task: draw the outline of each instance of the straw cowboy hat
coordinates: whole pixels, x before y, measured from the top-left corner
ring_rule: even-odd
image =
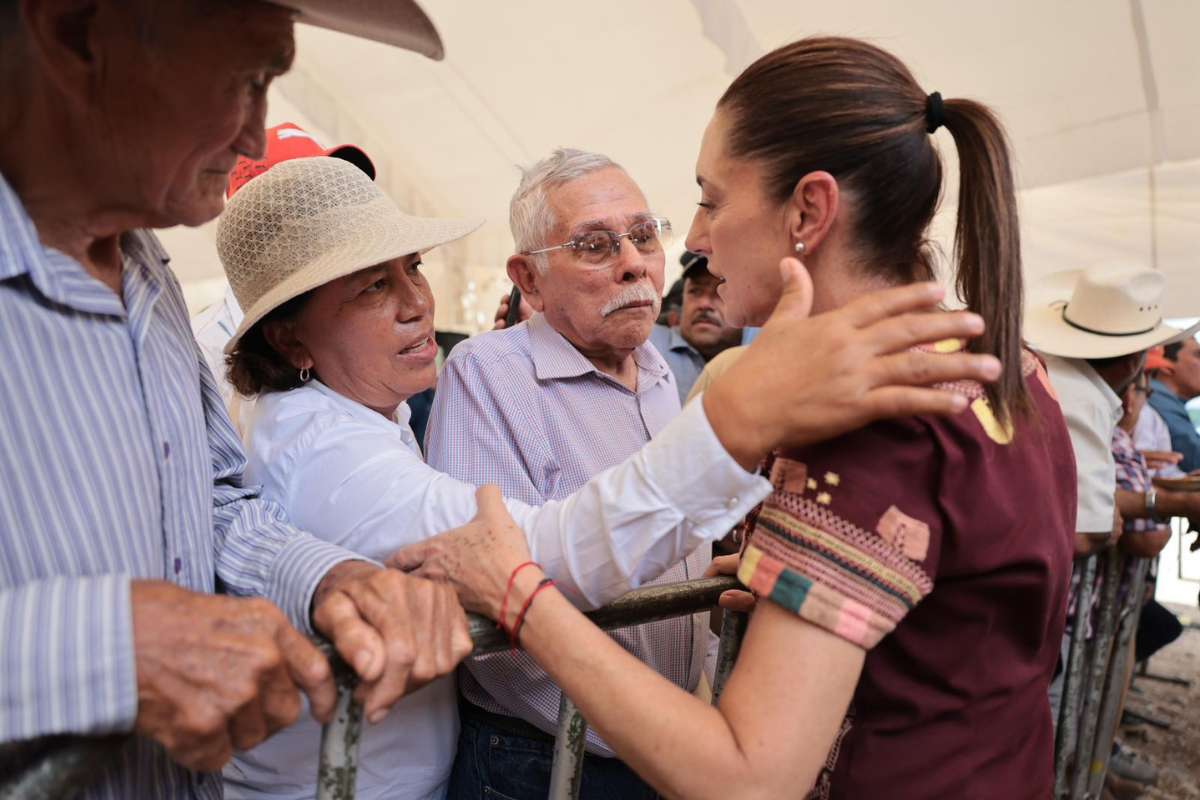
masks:
[[[431,20],[414,0],[267,0],[297,11],[297,22],[314,25],[414,51],[435,60],[441,60],[445,54],[439,35]]]
[[[217,224],[217,250],[238,303],[245,311],[245,317],[223,352],[230,354],[245,333],[274,308],[306,292],[338,278],[413,253],[421,253],[459,239],[478,229],[485,221],[418,218],[404,214],[360,168],[342,159],[317,157],[295,159],[278,164],[246,184],[228,202]]]
[[[1034,282],[1029,288],[1025,312],[1025,338],[1036,350],[1061,357],[1086,359],[1124,356],[1191,336],[1200,328],[1200,323],[1183,332],[1163,323],[1161,311],[1165,282],[1161,272],[1138,264],[1112,263],[1098,265],[1082,270],[1061,272]]]

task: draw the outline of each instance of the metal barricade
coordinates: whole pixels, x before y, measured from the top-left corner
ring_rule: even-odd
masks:
[[[111,759],[131,740],[129,736],[94,738],[66,738],[62,744],[53,743],[21,767],[20,774],[0,779],[0,800],[69,800],[89,784],[98,766]],[[608,605],[585,614],[594,624],[607,631],[693,614],[715,607],[722,592],[742,587],[735,577],[727,576],[645,587],[629,593]],[[362,708],[351,700],[357,679],[326,642],[321,647],[331,661],[339,693],[336,716],[323,730],[319,757],[318,800],[353,800],[362,723]],[[560,713],[550,800],[578,799],[587,723],[564,694]],[[726,612],[718,660],[718,673],[713,686],[714,704],[732,668],[746,625],[746,614]],[[506,635],[491,620],[470,613],[468,623],[474,645],[473,656],[511,649]]]
[[[1115,549],[1110,548],[1102,554],[1104,561],[1104,582],[1100,602],[1100,618],[1094,631],[1089,654],[1089,663],[1084,675],[1085,698],[1076,745],[1075,767],[1072,779],[1072,799],[1079,800],[1085,796],[1088,770],[1080,766],[1090,763],[1090,756],[1095,746],[1097,725],[1104,686],[1105,671],[1109,661],[1109,647],[1115,626],[1117,601],[1121,569],[1121,558]],[[1076,603],[1090,605],[1090,598],[1081,593]],[[1074,631],[1075,637],[1086,638],[1086,627]]]
[[[1149,566],[1150,558],[1135,558],[1131,561],[1133,573],[1127,595],[1122,605],[1120,621],[1107,672],[1103,697],[1099,712],[1099,721],[1088,774],[1087,797],[1100,798],[1110,759],[1119,721],[1121,699],[1126,689],[1133,641],[1139,621],[1145,587],[1145,579]]]
[[[1074,622],[1074,637],[1071,644],[1056,737],[1054,797],[1072,800],[1098,800],[1101,796],[1119,721],[1121,701],[1127,685],[1132,643],[1140,617],[1147,573],[1151,559],[1139,558],[1127,559],[1111,547],[1098,556],[1091,556],[1084,560]],[[1100,614],[1090,648],[1083,643],[1098,562],[1104,565],[1104,585],[1100,600]],[[1132,574],[1124,600],[1118,603],[1121,578],[1126,568],[1132,568]],[[1070,764],[1069,740],[1076,734],[1074,766]],[[1078,708],[1081,691],[1084,696],[1083,709]],[[1068,776],[1071,790],[1067,794]]]
[[[1065,795],[1070,753],[1070,742],[1077,732],[1079,688],[1084,670],[1084,657],[1085,633],[1090,611],[1090,598],[1094,587],[1098,557],[1093,555],[1087,557],[1083,563],[1073,624],[1073,634],[1064,676],[1064,681],[1056,731],[1054,767],[1055,771],[1054,798],[1061,798]]]

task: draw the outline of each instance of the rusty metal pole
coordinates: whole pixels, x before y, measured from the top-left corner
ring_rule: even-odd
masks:
[[[549,796],[550,800],[578,800],[580,793],[588,725],[580,712],[566,694],[562,693],[556,734]]]
[[[1149,558],[1134,558],[1133,563],[1133,573],[1128,593],[1122,606],[1120,625],[1117,634],[1099,713],[1099,722],[1089,770],[1088,791],[1090,797],[1099,799],[1112,753],[1112,744],[1115,738],[1122,696],[1126,687],[1126,677],[1132,642],[1139,622]]]
[[[716,705],[736,662],[749,620],[749,613],[726,610],[723,610],[722,627],[712,690],[712,705]]]
[[[1077,731],[1077,708],[1080,684],[1083,674],[1083,656],[1090,597],[1094,587],[1097,565],[1097,555],[1091,555],[1083,561],[1073,623],[1072,639],[1064,676],[1064,682],[1056,730],[1054,766],[1055,770],[1054,799],[1063,798],[1067,791],[1067,767],[1069,759],[1069,748],[1073,732]]]
[[[321,647],[330,660],[338,692],[338,698],[334,718],[322,728],[316,800],[354,800],[356,793],[356,781],[363,722],[363,707],[352,699],[354,690],[358,683],[358,675],[336,654],[331,645],[325,644]]]
[[[1085,699],[1076,746],[1075,768],[1072,777],[1071,800],[1086,800],[1089,796],[1086,790],[1090,759],[1095,742],[1101,696],[1103,690],[1105,671],[1108,666],[1110,645],[1115,627],[1121,564],[1121,559],[1114,547],[1103,552],[1105,559],[1104,585],[1101,596],[1100,618],[1094,634],[1090,651],[1090,662],[1086,677]],[[1078,602],[1083,602],[1087,599],[1082,594]]]

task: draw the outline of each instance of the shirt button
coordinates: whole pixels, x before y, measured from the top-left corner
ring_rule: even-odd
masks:
[[[182,566],[182,562],[180,558],[174,558],[174,571],[176,575],[180,574]]]
[[[170,449],[169,442],[163,441],[163,452],[165,458],[170,456]]]
[[[734,497],[728,499],[726,503],[726,508],[731,511],[735,509],[739,504],[739,498]]]

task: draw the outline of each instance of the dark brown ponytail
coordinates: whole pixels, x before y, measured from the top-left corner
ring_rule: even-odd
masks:
[[[1033,404],[1021,374],[1023,299],[1023,276],[1014,180],[1006,135],[994,114],[986,106],[970,100],[945,101],[944,124],[954,138],[959,157],[960,181],[954,252],[956,267],[956,289],[968,308],[984,317],[986,332],[972,344],[974,351],[996,355],[1006,367],[998,382],[987,387],[988,398],[1002,424],[1010,420],[1013,415],[1032,414]]]
[[[771,197],[783,203],[803,176],[818,169],[830,172],[853,196],[857,213],[852,238],[865,267],[898,282],[934,279],[934,259],[927,232],[942,192],[942,164],[930,133],[930,100],[903,63],[878,47],[849,38],[815,37],[789,44],[763,56],[736,78],[717,105],[719,110],[730,115],[729,154],[764,164]],[[1007,143],[1001,126],[988,108],[969,100],[946,100],[939,118],[955,139],[961,168],[960,196],[955,251],[957,290],[968,308],[984,317],[986,333],[970,345],[972,350],[997,356],[1005,368],[999,381],[986,387],[987,397],[1002,425],[1034,408],[1021,372],[1022,275],[1014,185]]]

